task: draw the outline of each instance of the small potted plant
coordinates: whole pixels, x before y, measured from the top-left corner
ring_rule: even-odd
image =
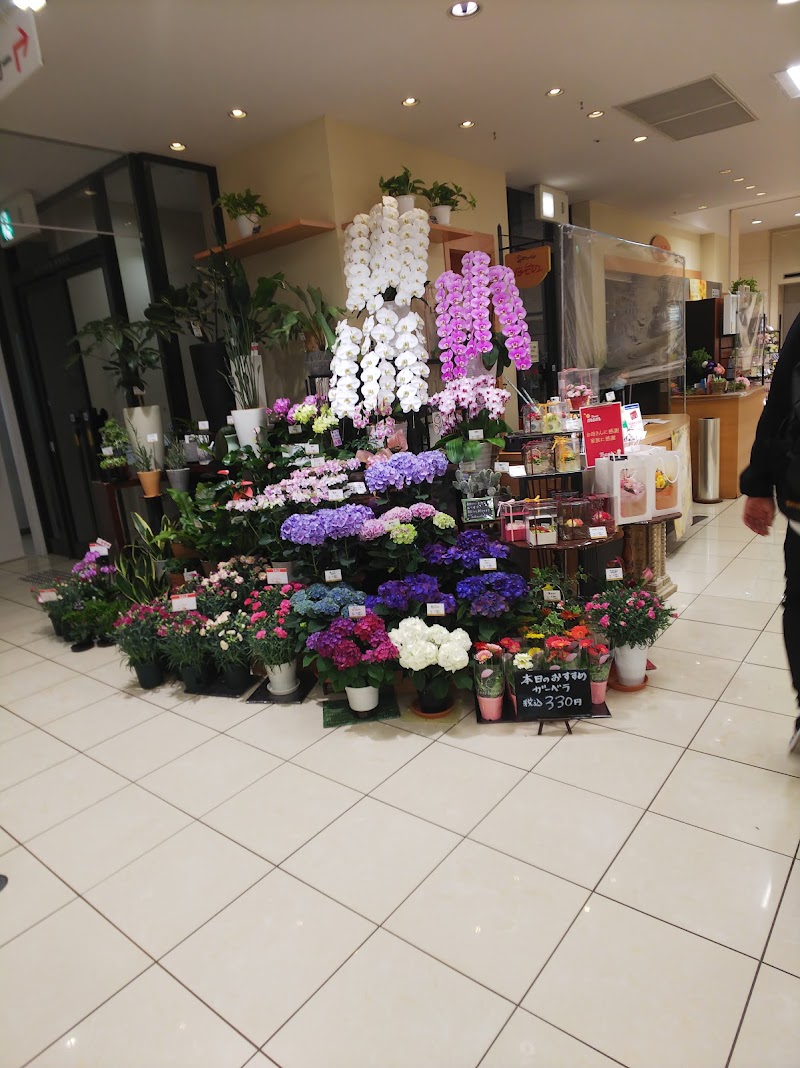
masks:
[[[435,222],[444,225],[449,225],[452,212],[467,209],[474,210],[477,205],[475,197],[471,194],[465,193],[461,187],[454,183],[442,183],[434,181],[430,187],[422,190],[422,194],[429,202],[431,214]]]
[[[514,715],[517,716],[516,676],[515,671],[520,670],[530,671],[534,669],[536,662],[536,658],[542,649],[533,647],[525,651],[507,652],[504,658],[504,662],[507,690],[513,707]],[[537,636],[543,640],[543,635]]]
[[[711,394],[723,394],[727,392],[728,386],[727,379],[716,373],[708,382],[708,389]]]
[[[268,678],[267,687],[270,693],[280,696],[294,692],[299,684],[296,668],[296,660],[298,649],[298,620],[290,621],[292,614],[291,602],[278,586],[267,590],[252,593],[249,599],[252,612],[249,639],[252,660],[265,668]]]
[[[240,235],[243,238],[253,235],[260,229],[260,220],[268,217],[270,213],[266,206],[261,202],[260,195],[256,194],[248,187],[241,193],[222,193],[217,203],[227,214],[229,218],[237,223]]]
[[[190,487],[190,471],[185,459],[184,444],[177,436],[173,436],[172,440],[166,450],[165,455],[165,470],[170,487],[176,490],[188,492]]]
[[[71,652],[81,652],[93,648],[95,627],[90,607],[93,602],[88,601],[83,604],[77,605],[64,616],[64,629],[72,641]]]
[[[138,436],[134,431],[135,441],[133,448],[134,462],[143,493],[146,498],[154,498],[160,496],[160,484],[161,472],[158,467],[153,447],[143,445]]]
[[[605,640],[605,636],[592,635],[589,639],[589,644],[584,645],[584,651],[589,663],[591,698],[593,705],[601,705],[605,702],[607,683],[612,663],[612,650]]]
[[[410,169],[404,166],[401,174],[387,178],[380,177],[379,184],[382,194],[396,198],[398,211],[400,215],[415,208],[415,195],[424,195],[424,180],[412,178]]]
[[[503,696],[505,688],[505,675],[502,646],[493,644],[485,644],[473,654],[473,677],[481,718],[490,721],[497,721],[502,718],[503,706]]]
[[[572,410],[578,410],[582,407],[590,403],[592,396],[592,390],[588,385],[581,383],[577,383],[568,387],[567,394],[567,399],[569,400]]]
[[[452,686],[464,689],[472,688],[472,679],[469,670],[469,651],[473,641],[464,629],[450,631],[438,624],[428,625],[421,618],[407,617],[396,628],[389,632],[389,638],[398,650],[400,666],[409,674],[418,694],[411,708],[422,718],[438,718],[448,714],[453,705]]]
[[[187,692],[193,692],[207,684],[211,676],[210,639],[206,631],[207,618],[196,610],[173,614],[173,619],[166,624],[166,631],[163,641],[163,649],[170,667],[177,671],[185,685]]]
[[[171,613],[161,604],[133,604],[116,620],[115,629],[117,645],[135,672],[140,686],[144,689],[152,689],[163,683],[163,671],[161,663],[161,653],[163,640],[166,636],[166,627],[171,621]]]
[[[585,609],[587,617],[601,629],[606,636],[606,643],[613,647],[617,678],[620,685],[633,690],[645,686],[648,651],[661,632],[669,626],[675,614],[656,595],[646,590],[641,583],[628,584],[617,582],[589,600]]]
[[[732,382],[730,387],[732,392],[743,392],[749,390],[750,386],[750,380],[744,376],[737,376]]]
[[[242,693],[251,683],[250,663],[251,659],[249,639],[250,617],[243,611],[232,612],[227,609],[214,619],[207,622],[205,629],[209,637],[211,656],[222,676],[225,687],[237,693]]]
[[[127,453],[129,444],[127,435],[115,418],[111,417],[100,427],[101,449],[101,457],[99,465],[103,481],[113,482],[126,480],[128,476],[128,466]]]
[[[319,680],[327,682],[336,690],[344,690],[351,710],[358,716],[366,716],[377,707],[380,695],[380,687],[392,680],[397,661],[398,651],[386,629],[385,621],[369,610],[362,618],[337,618],[325,629],[309,635],[306,641],[305,666],[315,664]]]
[[[168,578],[171,593],[177,592],[185,583],[185,578],[184,574],[186,567],[186,562],[183,558],[173,557],[164,561],[163,566],[163,572]]]

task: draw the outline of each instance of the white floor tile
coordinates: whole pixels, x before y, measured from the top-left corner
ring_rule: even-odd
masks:
[[[783,598],[785,586],[784,580],[770,577],[762,577],[760,565],[749,562],[733,561],[726,570],[707,586],[706,593],[711,596],[731,597],[775,605],[779,605]]]
[[[737,661],[689,652],[679,652],[659,646],[657,650],[653,650],[652,659],[658,670],[649,673],[649,682],[651,686],[694,696],[718,699],[735,674],[739,666]]]
[[[215,736],[212,730],[169,712],[165,712],[116,737],[91,748],[90,755],[96,760],[131,779],[138,779],[201,745]]]
[[[693,603],[697,595],[679,591],[669,596],[668,601],[673,610],[680,615]]]
[[[354,804],[362,795],[339,784],[290,764],[284,764],[204,816],[202,821],[277,865]]]
[[[16,840],[4,830],[0,829],[0,855],[2,855],[17,847],[18,844]]]
[[[732,546],[737,545],[741,548],[753,541],[754,536],[743,524],[741,528],[737,526],[720,526],[708,525],[703,529],[699,530],[692,536],[691,541],[696,544],[704,544],[711,545],[726,543]]]
[[[667,573],[671,575],[673,570],[682,574],[691,573],[708,576],[709,581],[724,571],[731,561],[731,557],[727,555],[707,554],[676,553],[669,556],[667,563]]]
[[[784,563],[784,548],[782,543],[776,544],[773,542],[764,542],[761,538],[756,538],[741,551],[740,556],[741,560],[758,561],[764,561],[781,565]]]
[[[9,880],[3,890],[2,905],[0,909],[0,945],[7,942],[54,912],[73,899],[76,895],[70,888],[53,874],[23,847],[19,846],[5,853],[2,859],[2,872]]]
[[[0,743],[0,790],[4,790],[76,755],[76,750],[37,728]]]
[[[642,815],[641,809],[531,773],[470,833],[470,838],[586,887],[593,888]]]
[[[687,746],[714,705],[714,701],[658,688],[654,686],[648,686],[642,691],[631,693],[609,690],[607,694],[607,704],[612,714],[610,718],[602,720],[602,726],[681,746]]]
[[[800,776],[800,754],[788,752],[788,741],[794,725],[785,716],[756,709],[719,702],[701,728],[691,745],[691,749],[789,775]]]
[[[800,862],[795,861],[778,913],[777,919],[770,938],[764,960],[769,964],[800,977],[800,897]]]
[[[468,716],[441,737],[443,743],[529,771],[558,743],[561,735],[553,732],[537,735],[538,723],[527,722],[511,723],[501,723],[490,726],[478,723],[474,716]]]
[[[593,896],[522,1003],[525,1008],[631,1068],[666,1068],[723,1065],[733,1042],[743,1005],[756,969],[756,961],[616,903]]]
[[[763,964],[759,972],[730,1064],[730,1068],[786,1068],[796,1062],[800,1041],[800,980]]]
[[[86,898],[115,925],[153,957],[161,957],[270,871],[270,864],[197,821],[150,850],[88,892]]]
[[[766,632],[761,634],[748,654],[745,658],[746,662],[774,668],[789,670],[789,665],[781,627],[781,633]]]
[[[436,742],[374,791],[376,798],[461,834],[467,834],[511,789],[525,774],[518,769]]]
[[[146,1065],[150,1068],[172,1068],[178,1066],[197,1068],[240,1068],[252,1051],[251,1045],[157,965],[149,969],[67,1033],[31,1064],[31,1068],[77,1068],[77,1064],[126,1068]]]
[[[598,886],[598,893],[751,956],[761,957],[791,862],[787,857],[651,813],[646,813]]]
[[[676,564],[670,563],[668,567],[668,574],[678,588],[678,592],[695,596],[703,593],[713,580],[713,576],[705,572],[699,572],[683,568],[680,563]]]
[[[800,839],[800,779],[695,752],[686,752],[651,807],[653,811],[746,842],[793,856]]]
[[[175,713],[220,732],[226,731],[249,718],[263,706],[249,704],[242,700],[220,697],[194,697],[179,701],[173,708]]]
[[[618,1068],[618,1062],[612,1061],[588,1046],[522,1009],[517,1009],[480,1064],[480,1068]]]
[[[164,967],[258,1046],[262,1045],[344,962],[373,931],[374,925],[285,873],[274,870],[164,958]]]
[[[382,923],[403,900],[459,842],[459,837],[451,832],[366,796],[285,861],[282,868],[376,923]]]
[[[691,606],[682,613],[682,618],[724,626],[751,629],[759,629],[765,626],[774,612],[773,606],[755,601],[746,601],[736,597],[729,598],[703,595],[697,597]]]
[[[49,661],[42,660],[40,664],[17,671],[5,677],[3,681],[3,699],[4,705],[14,711],[14,704],[31,695],[63,683],[80,677],[77,673],[59,664]]]
[[[474,701],[471,695],[459,690],[456,694],[452,711],[446,716],[439,719],[428,719],[419,716],[410,708],[413,697],[411,692],[401,691],[398,695],[398,701],[401,713],[400,717],[391,722],[395,725],[431,740],[440,738],[455,725],[468,716],[474,716]]]
[[[50,722],[105,698],[113,696],[116,692],[113,688],[88,677],[77,675],[73,678],[15,701],[10,701],[4,696],[4,703],[16,714],[36,725],[43,726]]]
[[[119,662],[121,655],[116,647],[112,646],[96,646],[78,653],[71,652],[68,646],[59,656],[53,658],[59,663],[85,674],[111,663]]]
[[[27,732],[33,729],[33,725],[20,717],[8,711],[4,708],[0,707],[0,744]]]
[[[371,722],[329,730],[325,737],[296,756],[292,762],[364,793],[372,790],[414,758],[431,744],[428,740],[408,731],[400,729],[392,723]]]
[[[636,806],[646,808],[680,758],[682,750],[675,746],[619,731],[611,731],[594,724],[579,724],[566,738],[538,763],[533,774],[538,774]]]
[[[324,1068],[433,1068],[477,1065],[514,1007],[508,1002],[382,930],[377,932],[264,1048],[284,1068],[320,1068],[319,1035],[325,1035]]]
[[[760,635],[760,630],[721,626],[682,618],[675,620],[654,645],[655,651],[665,649],[718,658],[740,661],[747,655]],[[658,658],[653,656],[654,662]]]
[[[783,635],[783,608],[781,605],[775,612],[764,629],[767,633]]]
[[[321,706],[315,701],[297,705],[269,705],[227,731],[229,735],[283,759],[290,759],[331,732],[322,726]]]
[[[694,536],[678,543],[673,551],[669,553],[667,570],[669,571],[672,560],[680,561],[689,556],[702,556],[712,560],[733,559],[743,551],[740,544],[719,541],[713,542]]]
[[[156,707],[133,696],[117,692],[111,696],[48,723],[46,727],[48,733],[83,751],[160,714]]]
[[[44,662],[43,658],[32,653],[29,650],[14,648],[10,651],[0,652],[0,678],[7,676],[14,672],[27,668],[36,666]]]
[[[131,785],[27,842],[28,848],[71,886],[82,893],[176,832],[189,822],[189,817],[135,785]]]
[[[784,670],[743,663],[721,696],[724,702],[770,711],[794,718],[798,715],[798,697],[792,686],[790,674]]]
[[[3,1035],[2,1063],[5,1068],[24,1064],[145,969],[151,961],[142,952],[83,901],[75,900],[0,949],[0,1031]]]
[[[459,971],[515,1002],[521,999],[587,899],[588,891],[490,848],[468,840],[459,845],[414,892],[385,923],[384,927]]]

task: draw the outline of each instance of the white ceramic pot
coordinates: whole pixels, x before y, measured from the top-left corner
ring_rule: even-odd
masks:
[[[267,685],[269,692],[277,696],[292,693],[299,686],[295,662],[278,665],[267,665],[266,668],[269,681]]]
[[[350,708],[354,713],[367,712],[374,710],[377,706],[379,701],[379,688],[372,686],[361,686],[359,687],[345,687],[345,691]]]
[[[614,657],[616,667],[617,679],[622,686],[639,686],[644,684],[649,650],[648,646],[636,646],[622,645],[615,648]]]
[[[251,215],[249,216],[239,216],[236,221],[241,238],[252,236],[255,227],[260,221],[258,216]]]
[[[232,415],[237,437],[241,447],[250,446],[254,448],[258,445],[258,434],[266,425],[266,412],[263,407],[254,408],[232,411]]]
[[[124,424],[132,447],[136,445],[137,441],[144,447],[153,452],[155,456],[155,467],[159,469],[163,468],[164,452],[164,442],[161,410],[158,405],[149,405],[123,408]],[[158,434],[157,441],[148,441],[148,435]]]
[[[181,491],[188,492],[190,485],[190,471],[188,467],[185,468],[166,470],[167,479],[171,488]]]
[[[450,225],[452,208],[453,207],[444,205],[438,205],[430,209],[430,213],[436,223],[443,225]]]
[[[398,210],[401,215],[406,212],[415,208],[415,195],[404,195],[396,197]]]

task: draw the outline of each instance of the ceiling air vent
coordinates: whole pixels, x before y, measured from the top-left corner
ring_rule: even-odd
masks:
[[[713,75],[699,81],[621,105],[617,109],[642,122],[653,127],[673,140],[678,141],[755,121],[755,116]]]

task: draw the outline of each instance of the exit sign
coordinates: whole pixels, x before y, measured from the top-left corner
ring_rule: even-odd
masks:
[[[43,65],[34,16],[31,12],[14,8],[0,24],[0,101],[14,92],[26,79]]]

